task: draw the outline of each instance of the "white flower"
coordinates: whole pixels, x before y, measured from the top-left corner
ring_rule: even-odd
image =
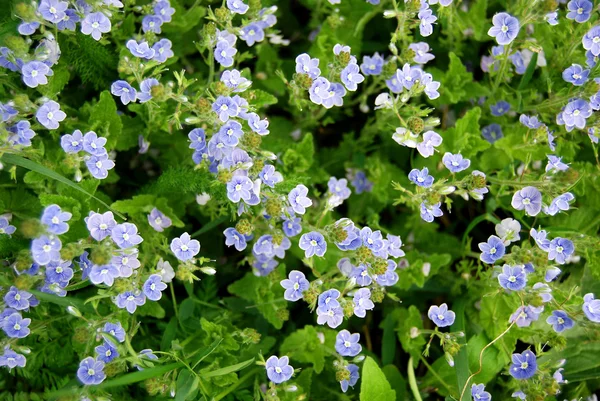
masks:
[[[511,218],[506,218],[501,221],[501,223],[496,225],[495,229],[497,236],[503,240],[504,245],[508,245],[512,242],[520,241],[520,236],[519,234],[521,227],[520,223],[516,220]]]
[[[391,96],[387,93],[381,93],[376,97],[375,102],[375,110],[383,108],[390,109],[393,107],[393,100]]]
[[[196,202],[200,205],[206,205],[211,198],[209,194],[205,193],[201,193],[203,194],[198,194],[196,197]]]

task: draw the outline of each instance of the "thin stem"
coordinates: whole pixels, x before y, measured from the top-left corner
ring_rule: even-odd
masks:
[[[419,355],[419,357],[421,361],[427,368],[436,379],[447,389],[449,393],[452,393],[452,389],[450,387],[443,379],[434,369],[431,365],[429,365],[425,358],[421,355]]]
[[[408,369],[408,379],[411,390],[416,401],[422,401],[416,380],[413,364],[413,359],[412,355],[409,359],[408,364],[407,371]]]
[[[169,285],[173,303],[174,311],[176,317],[178,320],[178,310],[175,292],[174,289],[174,287],[172,281]]]

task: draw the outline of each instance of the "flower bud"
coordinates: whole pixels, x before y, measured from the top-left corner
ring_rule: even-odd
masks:
[[[408,128],[413,132],[417,134],[419,134],[423,132],[424,126],[424,120],[418,117],[410,117],[407,121]]]
[[[200,270],[201,271],[205,274],[208,275],[212,275],[216,274],[216,269],[215,269],[211,267],[201,267]]]
[[[69,306],[66,308],[68,313],[76,317],[82,317],[80,310],[73,306]]]

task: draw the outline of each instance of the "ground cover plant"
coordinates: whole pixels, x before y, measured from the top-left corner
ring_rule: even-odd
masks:
[[[222,0],[4,0],[0,24],[0,400],[362,400],[596,400],[600,385],[600,162],[598,156],[600,93],[600,26],[598,5],[589,0]]]

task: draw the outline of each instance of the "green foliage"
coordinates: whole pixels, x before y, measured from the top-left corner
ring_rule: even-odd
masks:
[[[371,357],[367,357],[364,362],[363,369],[363,378],[360,391],[360,401],[396,401],[396,392],[391,387],[389,382],[388,382],[384,373],[377,364]]]

